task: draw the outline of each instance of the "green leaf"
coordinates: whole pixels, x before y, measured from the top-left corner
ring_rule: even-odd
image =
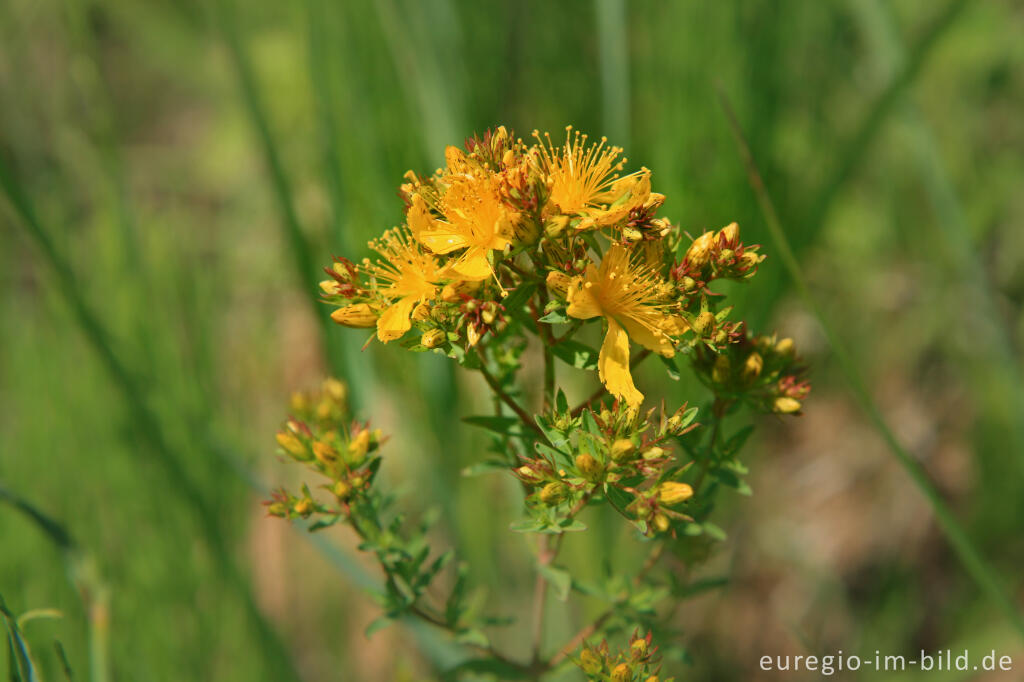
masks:
[[[722,447],[722,453],[728,457],[733,457],[744,445],[754,429],[753,425],[748,425],[740,430],[728,439]]]
[[[541,574],[553,589],[556,596],[560,601],[567,601],[572,585],[572,579],[570,574],[567,570],[557,567],[549,565],[542,565],[538,567]]]
[[[553,310],[540,318],[539,321],[550,324],[564,324],[568,322],[568,318],[562,310]]]
[[[584,531],[588,528],[583,522],[577,519],[565,519],[558,524],[559,532],[577,532]]]
[[[734,489],[741,494],[749,496],[753,493],[749,485],[732,471],[726,468],[718,468],[712,472],[712,476],[718,481],[726,486]]]
[[[459,643],[481,647],[489,647],[490,641],[484,632],[476,628],[467,628],[459,632],[455,637],[455,641]]]
[[[365,629],[364,633],[365,637],[370,638],[377,632],[391,625],[394,621],[393,619],[387,616],[381,616],[372,621]]]
[[[513,532],[527,533],[528,532],[538,532],[547,527],[547,523],[542,520],[534,518],[529,518],[511,523],[509,527]]]
[[[679,381],[681,377],[679,370],[674,358],[666,357],[659,354],[659,358],[666,369],[669,376],[672,380]]]
[[[533,282],[525,282],[516,287],[501,303],[507,311],[514,312],[518,312],[536,290],[537,284]]]
[[[571,340],[566,340],[554,346],[552,349],[556,357],[557,357],[567,364],[576,368],[584,370],[597,370],[599,354],[597,350],[585,344]]]
[[[716,540],[723,541],[728,537],[725,531],[716,525],[710,522],[705,522],[702,524],[704,533]]]
[[[514,431],[512,429],[520,424],[519,418],[507,416],[469,416],[462,419],[466,423],[480,427],[503,436],[517,436],[521,434],[518,430]]]
[[[563,390],[561,388],[557,390],[556,399],[556,410],[560,413],[567,413],[569,410],[568,401]]]
[[[310,532],[316,532],[333,526],[341,519],[340,515],[327,518],[321,518],[309,525],[307,529]]]
[[[676,591],[676,596],[680,598],[690,598],[718,588],[723,587],[729,583],[730,579],[728,576],[717,576],[719,577],[704,578],[690,583],[683,586]]]

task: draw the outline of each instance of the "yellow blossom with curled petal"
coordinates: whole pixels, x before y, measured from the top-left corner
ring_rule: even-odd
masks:
[[[402,337],[411,327],[411,314],[417,305],[433,297],[437,292],[441,278],[440,268],[435,258],[425,252],[401,228],[386,231],[381,238],[370,243],[371,247],[384,258],[374,263],[364,262],[367,270],[377,283],[376,292],[388,301],[389,305],[376,322],[378,338],[384,343]]]
[[[580,320],[604,316],[609,326],[599,354],[598,365],[600,379],[611,393],[633,407],[637,406],[643,401],[643,395],[634,385],[630,370],[629,339],[668,358],[674,355],[674,343],[671,337],[683,333],[687,328],[685,321],[669,312],[661,297],[662,279],[644,265],[631,262],[630,253],[625,247],[615,244],[608,250],[599,266],[589,265],[584,276],[575,280],[569,289],[567,314]]]
[[[485,279],[494,273],[487,256],[491,250],[503,250],[515,240],[521,217],[502,199],[503,175],[496,173],[480,173],[470,166],[461,150],[450,146],[447,153],[449,173],[444,179],[445,189],[437,199],[434,207],[444,218],[436,218],[424,198],[418,194],[414,195],[407,216],[408,225],[415,238],[434,254],[443,255],[463,251],[446,268],[456,276],[465,280],[476,281]]]

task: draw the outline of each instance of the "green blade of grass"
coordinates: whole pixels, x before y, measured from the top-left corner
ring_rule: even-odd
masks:
[[[23,514],[39,528],[62,553],[68,577],[80,598],[87,618],[90,665],[90,681],[95,682],[106,682],[110,679],[109,652],[109,608],[110,592],[109,587],[100,575],[94,558],[74,541],[66,529],[59,523],[17,494],[0,483],[0,502],[4,502]]]
[[[123,396],[134,426],[145,440],[175,492],[180,495],[184,505],[195,514],[197,525],[223,579],[235,592],[244,605],[255,632],[262,644],[261,651],[268,663],[269,671],[280,679],[298,679],[298,674],[283,643],[260,611],[248,583],[229,552],[217,512],[199,491],[173,450],[161,424],[151,407],[140,382],[116,354],[110,336],[84,298],[67,259],[57,248],[49,233],[44,229],[30,200],[4,161],[0,157],[0,187],[20,220],[20,224],[36,244],[55,276],[59,292],[71,309],[72,314],[88,343]]]
[[[732,107],[724,91],[719,86],[718,95],[746,170],[749,182],[755,194],[775,247],[799,294],[818,322],[858,403],[872,425],[909,476],[916,487],[931,507],[940,528],[968,574],[981,590],[1004,615],[1024,639],[1024,619],[1003,587],[996,572],[985,560],[955,517],[924,469],[902,445],[888,424],[870,393],[852,356],[836,332],[821,306],[811,292],[798,261],[783,230],[772,200],[761,177]]]

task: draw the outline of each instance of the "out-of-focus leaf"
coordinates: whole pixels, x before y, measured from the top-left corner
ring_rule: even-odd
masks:
[[[539,570],[553,590],[557,598],[561,601],[566,601],[570,593],[572,586],[572,579],[570,573],[565,569],[550,565],[540,565]]]
[[[470,416],[462,419],[465,423],[480,427],[503,436],[516,436],[520,435],[518,430],[514,428],[520,424],[519,419],[515,417],[499,416],[483,416]]]
[[[584,344],[572,340],[568,340],[560,343],[553,347],[554,354],[565,363],[576,368],[586,370],[593,370],[597,368],[599,354],[597,350]]]

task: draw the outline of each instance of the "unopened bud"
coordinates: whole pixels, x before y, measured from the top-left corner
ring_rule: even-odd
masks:
[[[643,233],[639,230],[631,227],[627,227],[622,230],[622,236],[625,241],[634,242],[640,241],[643,237]]]
[[[481,314],[481,318],[485,324],[490,325],[495,321],[496,315],[493,309],[487,308]]]
[[[347,396],[347,386],[341,381],[331,376],[324,380],[322,386],[323,392],[336,402],[340,404],[346,400]]]
[[[552,270],[547,273],[546,282],[547,289],[556,297],[563,300],[567,297],[569,288],[572,282],[572,278],[564,273]]]
[[[327,295],[339,295],[341,290],[340,284],[336,281],[332,279],[319,281],[319,288]]]
[[[413,310],[411,314],[411,319],[417,322],[421,322],[429,318],[431,313],[431,309],[429,305],[425,303],[419,303]]]
[[[798,412],[801,408],[801,402],[795,399],[787,396],[781,396],[776,398],[773,404],[773,410],[778,413],[785,414],[790,414]]]
[[[548,219],[544,224],[544,232],[549,237],[558,237],[565,229],[569,222],[569,217],[564,215],[557,215]]]
[[[378,316],[367,303],[359,303],[339,308],[331,313],[331,317],[335,322],[344,326],[355,328],[369,328],[374,327],[377,323]]]
[[[539,496],[540,500],[545,504],[552,506],[556,505],[565,500],[567,494],[567,490],[565,485],[559,482],[552,482],[545,485],[541,490]]]
[[[719,236],[724,237],[726,242],[732,244],[736,243],[739,237],[739,228],[738,223],[733,222],[728,225],[719,231]]]
[[[293,413],[298,413],[305,412],[309,407],[307,396],[303,392],[296,391],[291,394],[289,404],[290,408]]]
[[[632,672],[629,666],[625,663],[621,663],[612,670],[611,677],[611,682],[630,682],[632,679]]]
[[[298,437],[291,433],[281,431],[276,434],[276,441],[288,454],[297,459],[302,460],[308,460],[310,455],[306,447]]]
[[[747,358],[745,362],[742,374],[744,379],[748,381],[752,381],[757,378],[761,374],[763,367],[763,357],[758,353],[753,351]]]
[[[348,452],[351,463],[357,464],[362,461],[369,449],[371,435],[368,430],[362,430],[351,441],[348,446]]]
[[[275,502],[267,506],[267,511],[269,515],[282,518],[286,517],[288,512],[288,506],[280,502]]]
[[[697,281],[693,277],[687,276],[683,276],[682,282],[683,288],[685,292],[692,292],[696,290],[697,286]]]
[[[684,502],[693,496],[693,489],[689,484],[675,481],[667,481],[659,485],[658,490],[658,498],[660,503],[671,506]]]
[[[795,353],[795,344],[792,338],[787,337],[780,340],[775,346],[775,351],[780,355],[789,356]]]
[[[666,532],[670,527],[670,521],[666,515],[659,513],[654,516],[651,523],[658,532]]]
[[[632,456],[636,449],[636,447],[632,441],[628,439],[618,439],[613,443],[610,451],[610,455],[613,461],[620,462],[627,460]]]
[[[471,324],[468,326],[466,334],[468,343],[471,347],[476,346],[482,336],[475,326]]]
[[[593,650],[588,647],[582,650],[580,654],[580,666],[586,674],[593,675],[600,673],[603,668],[603,663],[601,657]]]
[[[661,459],[665,455],[665,451],[662,447],[654,446],[644,450],[641,456],[645,460],[654,460]]]
[[[340,501],[346,501],[352,492],[352,487],[344,481],[337,481],[331,490]]]
[[[506,167],[510,166],[514,161],[515,156],[513,150],[509,149],[503,154],[502,161],[502,165]]]
[[[764,260],[765,257],[751,250],[745,250],[740,260],[741,266],[745,269],[749,269],[754,267]]]
[[[314,506],[312,500],[306,498],[296,501],[293,507],[293,511],[304,518],[308,517],[314,511]]]
[[[723,265],[728,265],[732,263],[735,257],[735,252],[731,249],[726,248],[721,250],[718,255],[718,262]]]
[[[711,232],[705,232],[693,241],[685,255],[686,260],[693,266],[697,268],[702,268],[709,262],[712,249],[714,245],[715,237],[715,233]]]
[[[729,357],[723,353],[715,357],[714,365],[712,369],[712,379],[715,383],[724,384],[729,380],[731,367]]]
[[[691,326],[700,337],[707,337],[714,328],[716,320],[714,315],[709,311],[704,311],[697,315]]]
[[[598,479],[603,471],[602,465],[589,453],[585,452],[576,456],[575,461],[576,466],[584,478],[592,481]]]
[[[633,657],[638,659],[643,658],[647,655],[648,649],[648,644],[645,638],[634,639],[630,646],[631,654]]]
[[[321,441],[315,441],[312,448],[317,460],[326,465],[336,461],[338,456],[336,451],[327,444]]]
[[[435,348],[441,345],[446,341],[447,337],[446,333],[442,329],[434,328],[423,333],[421,337],[421,344],[427,348]]]

